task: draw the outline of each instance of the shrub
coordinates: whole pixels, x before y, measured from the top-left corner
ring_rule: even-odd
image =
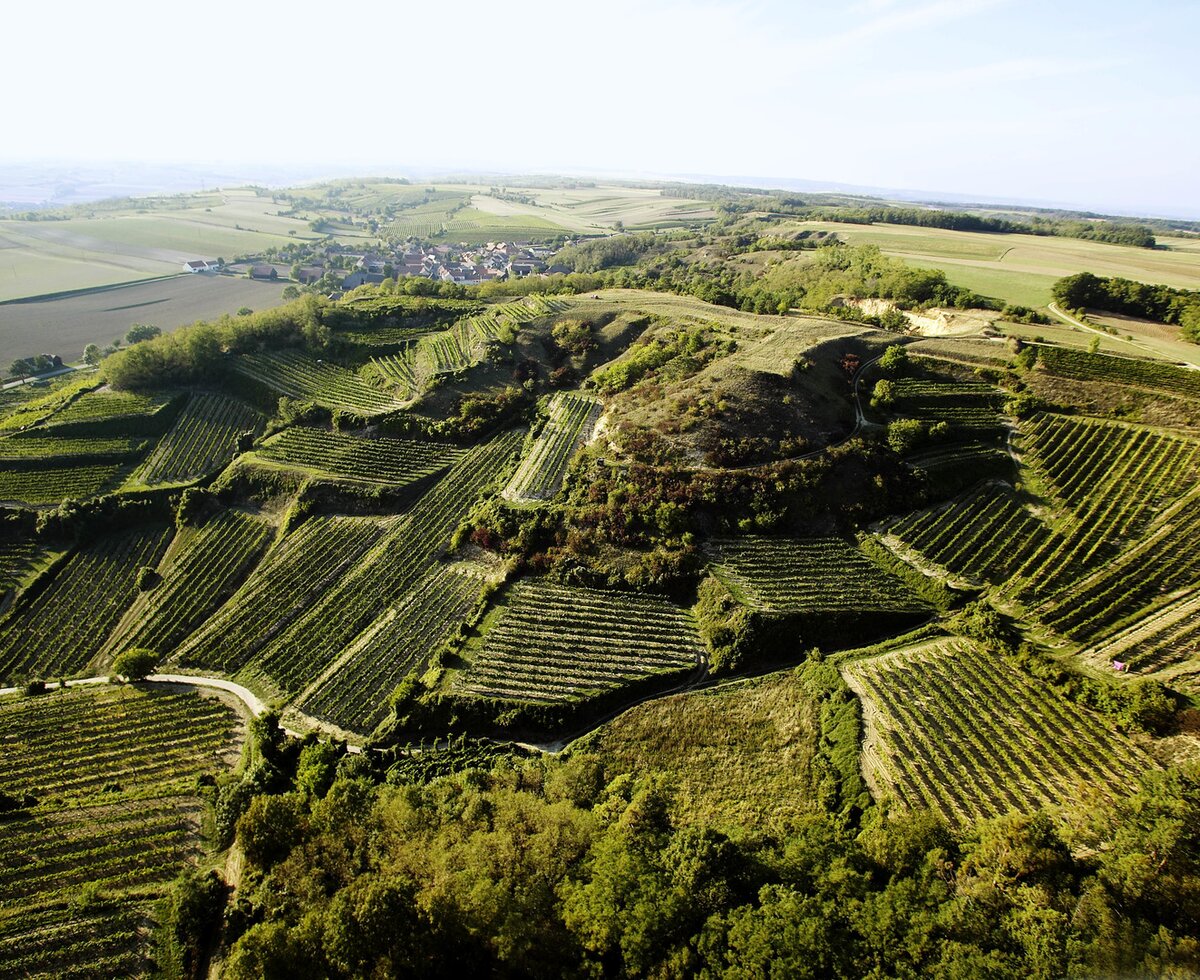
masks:
[[[158,661],[158,654],[153,651],[142,648],[131,648],[118,655],[114,660],[112,667],[112,676],[122,677],[129,681],[135,681],[142,680],[147,676],[155,671]]]

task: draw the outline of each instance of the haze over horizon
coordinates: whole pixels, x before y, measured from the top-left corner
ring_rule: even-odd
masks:
[[[1119,3],[1037,5],[1030,0],[866,0],[840,7],[772,0],[525,5],[521,17],[473,0],[456,5],[453,23],[427,8],[398,9],[370,0],[331,22],[325,5],[301,1],[282,16],[272,8],[247,8],[227,17],[127,0],[100,7],[70,0],[56,17],[52,44],[12,44],[0,73],[11,92],[38,78],[39,98],[14,102],[0,162],[56,160],[85,164],[116,160],[231,169],[287,168],[363,173],[465,170],[510,173],[692,175],[900,189],[964,200],[1045,204],[1119,213],[1199,217],[1200,93],[1191,46],[1200,32],[1200,6],[1164,0],[1134,10]],[[10,38],[38,39],[47,33],[41,13],[22,7],[8,13]]]

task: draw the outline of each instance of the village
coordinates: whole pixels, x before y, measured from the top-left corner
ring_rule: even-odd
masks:
[[[391,278],[422,277],[436,282],[465,286],[535,274],[566,273],[570,268],[551,264],[557,246],[498,241],[474,245],[434,244],[413,238],[392,247],[381,247],[364,252],[336,242],[279,250],[269,250],[261,256],[240,256],[227,264],[223,259],[195,259],[182,263],[184,273],[240,275],[253,279],[295,283],[328,294],[339,294],[366,284],[377,284]]]

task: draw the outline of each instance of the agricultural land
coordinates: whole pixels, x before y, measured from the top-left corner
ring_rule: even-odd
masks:
[[[0,976],[1029,976],[1198,975],[1200,820],[1200,258],[1187,228],[1055,213],[963,214],[725,188],[532,181],[427,184],[381,179],[112,202],[0,221],[12,295],[80,288],[78,295],[0,306],[0,315],[63,305],[129,315],[120,335],[176,289],[260,291],[245,313],[197,304],[98,352],[87,366],[0,392]],[[94,289],[216,254],[249,274],[207,271],[146,284]],[[56,262],[82,278],[50,280]],[[59,329],[29,319],[30,338]]]

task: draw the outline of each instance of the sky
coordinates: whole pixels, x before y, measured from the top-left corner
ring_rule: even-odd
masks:
[[[386,2],[193,5],[131,0],[61,0],[49,7],[26,3],[6,5],[0,83],[7,94],[0,160],[326,166],[368,174],[467,171],[800,179],[1137,213],[1200,216],[1200,3],[1195,0],[839,0],[527,2]]]

